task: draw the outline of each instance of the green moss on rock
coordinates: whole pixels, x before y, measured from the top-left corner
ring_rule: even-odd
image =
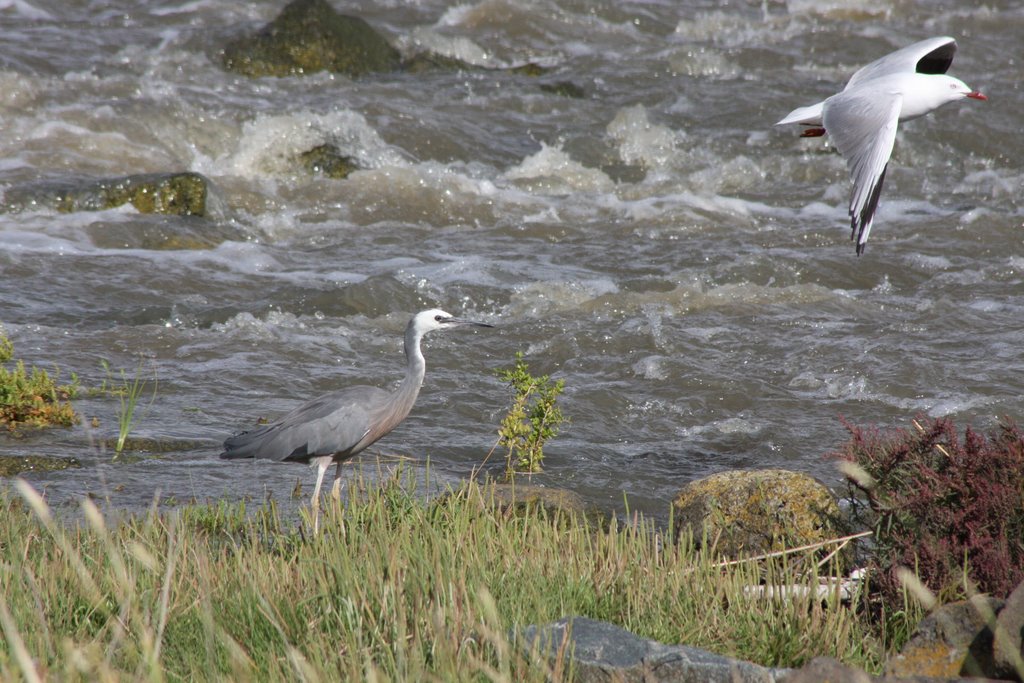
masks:
[[[189,216],[203,216],[206,212],[208,180],[200,174],[186,172],[162,174],[143,174],[104,179],[45,181],[12,187],[5,194],[5,209],[12,212],[43,206],[65,213],[106,210],[130,203],[141,213]]]
[[[345,178],[360,167],[353,158],[345,155],[335,146],[330,144],[321,144],[299,155],[299,160],[308,171],[315,175],[321,175],[337,179]]]
[[[808,475],[784,470],[746,470],[721,472],[687,484],[673,501],[673,513],[679,530],[691,529],[698,543],[704,537],[719,553],[729,556],[753,555],[820,542],[836,536],[835,527],[839,512],[835,499],[829,489]]]
[[[240,38],[225,46],[223,62],[226,69],[248,76],[286,76],[326,70],[355,77],[370,73],[394,71],[400,66],[400,53],[362,18],[338,14],[325,0],[294,0],[285,7],[278,17],[254,35]]]
[[[50,456],[33,455],[29,456],[0,456],[0,477],[13,477],[25,472],[43,472],[58,471],[71,468],[77,468],[81,466],[80,462],[73,458],[63,458]]]

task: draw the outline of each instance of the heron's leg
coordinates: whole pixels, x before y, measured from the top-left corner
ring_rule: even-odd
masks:
[[[335,477],[333,482],[331,494],[334,499],[340,501],[341,491],[342,466],[345,461],[338,461],[336,465]]]
[[[319,504],[321,486],[325,474],[330,465],[330,460],[320,462],[317,466],[318,471],[316,483],[312,499],[312,504],[314,519],[314,533],[318,533],[318,526]]]

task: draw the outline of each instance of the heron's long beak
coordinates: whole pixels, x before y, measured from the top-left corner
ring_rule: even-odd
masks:
[[[478,326],[482,327],[493,328],[494,325],[482,322],[459,318],[451,317],[444,322],[455,324],[462,324]]]
[[[978,91],[974,91],[967,94],[966,97],[970,98],[984,101],[988,99],[985,95]]]

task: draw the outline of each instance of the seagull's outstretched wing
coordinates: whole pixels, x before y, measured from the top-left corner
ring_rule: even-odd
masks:
[[[823,109],[823,124],[836,147],[845,158],[854,185],[849,208],[851,219],[851,239],[856,239],[856,253],[860,255],[869,236],[875,211],[877,207],[888,162],[894,145],[899,115],[902,103],[902,94],[860,90],[844,91],[826,100]]]
[[[848,81],[845,90],[850,90],[867,81],[900,73],[945,74],[952,63],[957,47],[956,41],[951,37],[945,36],[927,39],[900,49],[862,67]]]

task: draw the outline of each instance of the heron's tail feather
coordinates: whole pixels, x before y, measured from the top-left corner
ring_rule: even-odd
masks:
[[[239,459],[256,457],[265,436],[272,428],[271,424],[263,427],[240,433],[229,438],[224,443],[224,451],[219,455],[223,459]]]

